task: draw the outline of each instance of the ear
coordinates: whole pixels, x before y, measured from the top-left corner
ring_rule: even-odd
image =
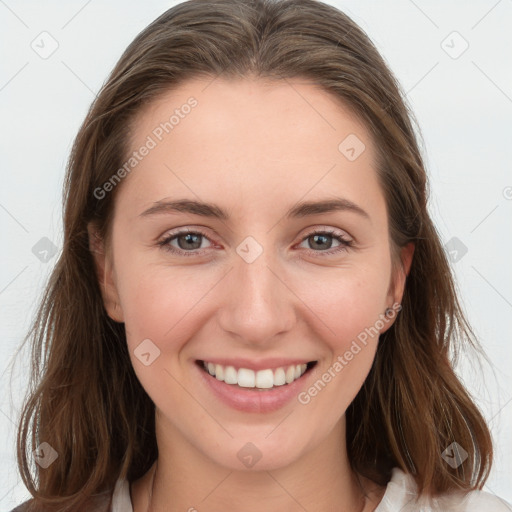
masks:
[[[412,242],[400,249],[399,262],[393,265],[393,270],[387,298],[387,308],[391,308],[393,313],[389,315],[385,327],[381,330],[381,334],[388,330],[394,322],[398,312],[401,308],[400,305],[404,294],[407,275],[409,274],[413,258],[415,246]]]
[[[97,228],[92,221],[87,225],[89,240],[89,249],[93,257],[96,271],[96,275],[100,288],[105,309],[109,317],[113,320],[120,323],[124,322],[124,318],[120,303],[117,289],[115,281],[110,251],[106,247],[104,241],[100,235]]]
[[[399,264],[394,273],[392,290],[393,294],[393,303],[401,304],[402,299],[405,288],[406,278],[410,271],[411,266],[415,249],[415,244],[411,242],[400,249]]]

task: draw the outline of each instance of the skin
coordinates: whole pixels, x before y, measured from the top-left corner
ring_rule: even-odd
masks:
[[[393,275],[385,198],[377,180],[374,145],[365,126],[331,95],[309,82],[294,80],[271,82],[249,77],[242,79],[190,80],[141,110],[133,126],[132,149],[139,148],[159,124],[192,96],[199,102],[118,186],[109,244],[96,243],[94,250],[105,306],[112,319],[125,323],[129,350],[136,375],[156,406],[156,431],[159,455],[152,505],[152,511],[199,510],[289,511],[362,510],[362,486],[367,495],[364,511],[375,509],[384,490],[362,478],[358,480],[350,468],[345,446],[345,411],[361,387],[372,365],[379,338],[373,338],[307,406],[294,399],[275,413],[239,412],[218,401],[198,380],[194,360],[212,357],[245,357],[249,358],[296,357],[319,361],[308,381],[310,386],[347,350],[357,335],[375,323],[389,306],[400,303],[413,252],[412,245],[401,250],[402,267]],[[185,198],[215,203],[232,214],[224,221],[188,213],[166,213],[140,217],[141,213],[159,200]],[[368,218],[351,211],[336,211],[295,219],[284,219],[285,212],[300,200],[312,200],[346,198],[367,212]],[[205,233],[194,256],[171,254],[157,243],[176,228],[201,228]],[[135,512],[146,512],[153,467],[130,487]],[[353,242],[353,247],[325,256],[341,243],[328,235],[323,249],[315,246],[310,234],[316,228],[330,228]],[[354,133],[367,147],[357,159],[351,162],[337,149],[342,139]],[[263,253],[251,264],[240,257],[235,249],[249,235],[263,247]],[[142,340],[149,339],[161,350],[160,356],[147,367],[133,353]],[[249,440],[263,456],[253,468],[245,468],[236,455]],[[187,251],[183,238],[170,243],[176,250]],[[380,332],[392,326],[389,320]],[[89,227],[93,241],[94,226]]]

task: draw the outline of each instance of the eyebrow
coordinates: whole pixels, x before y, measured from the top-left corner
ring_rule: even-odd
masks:
[[[175,200],[161,200],[156,202],[149,208],[141,213],[138,217],[145,217],[160,214],[181,212],[186,213],[223,220],[229,220],[229,213],[217,205],[210,203],[186,199],[179,199]],[[286,212],[285,218],[299,218],[337,211],[346,211],[355,213],[366,219],[370,219],[369,214],[359,206],[347,199],[341,198],[329,199],[297,203]]]

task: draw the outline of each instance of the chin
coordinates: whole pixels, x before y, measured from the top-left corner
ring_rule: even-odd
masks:
[[[288,466],[296,461],[306,449],[306,443],[304,439],[298,439],[293,437],[280,435],[276,431],[267,438],[269,430],[265,428],[265,433],[261,433],[258,437],[242,435],[216,444],[222,448],[218,451],[212,451],[212,445],[207,446],[203,453],[215,463],[231,471],[272,471]]]

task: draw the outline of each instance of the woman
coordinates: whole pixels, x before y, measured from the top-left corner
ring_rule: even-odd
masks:
[[[20,473],[33,497],[18,510],[208,511],[229,510],[387,511],[396,510],[510,510],[501,500],[480,491],[492,466],[492,441],[483,417],[454,373],[450,358],[458,343],[477,344],[459,306],[449,266],[427,209],[426,174],[408,113],[395,80],[369,39],[344,13],[313,0],[188,1],[170,9],[139,34],[125,52],[93,104],[75,141],[65,188],[64,247],[33,328],[35,389],[25,405],[18,437]],[[31,476],[27,451],[34,452],[38,478]]]

